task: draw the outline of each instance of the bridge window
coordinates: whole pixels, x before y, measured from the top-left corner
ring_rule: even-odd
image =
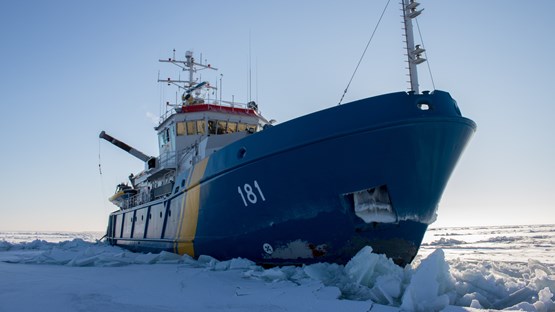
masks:
[[[255,132],[257,128],[256,124],[237,123],[237,122],[217,120],[208,120],[208,133],[211,135],[217,134],[218,135],[249,131]],[[205,121],[203,120],[196,121],[198,134],[204,134]],[[189,123],[187,123],[187,133],[189,134]]]
[[[180,136],[186,135],[186,129],[185,122],[178,122],[176,126],[177,130],[177,135]]]
[[[167,128],[163,130],[159,134],[159,142],[161,148],[170,142],[170,133],[169,128]]]
[[[178,136],[190,135],[194,135],[198,134],[203,135],[205,132],[205,120],[192,120],[194,121],[190,121],[178,122],[176,125],[176,132]]]
[[[197,125],[196,121],[188,121],[187,124],[187,134],[190,135],[196,135],[197,133]]]
[[[218,122],[217,134],[225,134],[226,132],[226,121],[218,121],[217,124]]]
[[[233,133],[237,132],[237,123],[233,122],[228,122],[227,125],[227,133]]]
[[[216,134],[216,128],[217,124],[216,121],[212,120],[209,120],[208,123],[208,130],[209,134]]]
[[[198,134],[204,134],[205,132],[205,121],[203,120],[198,120],[196,121],[197,125],[197,130]]]

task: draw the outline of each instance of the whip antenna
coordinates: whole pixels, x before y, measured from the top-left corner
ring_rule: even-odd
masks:
[[[354,77],[360,65],[369,46],[376,32],[379,25],[388,6],[390,2],[390,0],[388,0],[375,27],[360,58],[352,75],[344,91],[338,104],[339,106],[343,100]]]

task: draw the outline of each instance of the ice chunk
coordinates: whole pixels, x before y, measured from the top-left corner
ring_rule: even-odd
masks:
[[[159,255],[159,257],[157,263],[163,263],[170,264],[179,263],[181,256],[177,254],[169,252],[163,251],[161,251]]]
[[[448,238],[443,237],[438,240],[432,242],[426,245],[437,246],[437,245],[441,246],[447,246],[462,245],[466,243],[466,242],[459,240]]]
[[[401,268],[393,263],[391,259],[389,259],[383,255],[372,253],[372,249],[370,246],[366,246],[359,251],[347,264],[345,268],[346,273],[357,283],[370,287],[373,287],[376,282],[376,280],[379,276],[388,275],[393,275],[402,277],[403,273]]]
[[[491,304],[486,297],[481,294],[476,292],[471,292],[473,293],[467,293],[465,294],[461,297],[456,300],[456,305],[461,306],[467,306],[475,308],[479,305],[481,309],[485,306],[490,308]]]
[[[538,292],[538,301],[533,304],[533,305],[537,312],[546,312],[555,311],[555,302],[551,300],[553,296],[553,295],[548,287],[544,288]]]
[[[501,309],[526,301],[526,299],[530,298],[534,293],[534,291],[528,287],[524,287],[510,294],[506,297],[501,300],[498,301],[492,306],[497,309]]]
[[[454,293],[454,288],[455,282],[449,271],[449,266],[445,261],[443,250],[438,249],[421,262],[412,277],[402,297],[401,309],[409,311],[438,311],[444,308],[451,303],[450,293]]]
[[[474,299],[473,299],[470,304],[470,307],[476,309],[481,309],[483,308],[479,302],[478,300]]]
[[[343,274],[343,267],[336,264],[320,263],[309,265],[303,267],[303,272],[309,277],[316,280],[322,281],[323,283],[328,285],[334,283],[338,282],[338,278]]]
[[[528,262],[528,266],[530,270],[530,271],[534,271],[538,270],[542,271],[547,275],[551,275],[552,273],[550,269],[539,261],[533,259],[529,259]]]
[[[349,261],[345,267],[345,272],[350,277],[351,281],[359,285],[363,285],[370,288],[369,297],[374,301],[383,304],[396,304],[402,292],[402,283],[404,276],[403,269],[393,263],[392,260],[387,258],[383,255],[373,254],[371,246],[367,246],[362,249]]]
[[[229,269],[232,270],[237,270],[248,269],[256,265],[254,262],[247,259],[241,258],[235,258],[231,260],[229,260]]]
[[[277,268],[271,268],[273,269],[266,270],[262,272],[259,276],[265,280],[274,282],[284,280],[287,278],[287,275],[281,270]]]
[[[377,255],[372,253],[372,249],[370,246],[366,246],[357,253],[346,265],[345,270],[351,277],[356,283],[361,284],[372,287],[375,281],[374,273],[374,269],[378,261]]]
[[[0,251],[5,251],[9,250],[12,246],[12,244],[4,240],[0,241]]]
[[[210,269],[214,269],[216,265],[219,261],[216,259],[210,256],[206,255],[200,255],[197,261],[200,265]]]
[[[213,268],[212,269],[216,271],[225,271],[229,269],[229,261],[225,261],[221,262],[217,261],[219,262],[215,262],[215,264]]]

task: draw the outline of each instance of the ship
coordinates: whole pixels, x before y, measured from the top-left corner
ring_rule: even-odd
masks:
[[[331,107],[278,124],[263,117],[256,102],[240,103],[205,97],[217,88],[196,76],[200,70],[218,70],[206,62],[198,61],[190,50],[181,61],[175,55],[160,62],[178,66],[189,75],[185,78],[157,80],[178,87],[181,95],[175,103],[166,105],[168,109],[155,128],[159,144],[159,156],[147,155],[102,131],[99,136],[144,162],[144,170],[129,177],[130,184],[120,183],[110,201],[119,208],[109,215],[106,238],[109,243],[139,252],[171,252],[196,257],[206,255],[222,260],[242,257],[265,266],[298,265],[325,262],[344,264],[365,246],[370,246],[375,253],[384,254],[403,267],[416,256],[428,226],[436,220],[438,204],[452,172],[476,128],[476,123],[462,115],[457,103],[448,92],[437,90],[420,92],[416,67],[425,60],[422,46],[413,44],[412,19],[421,12],[416,1],[402,0],[411,90],[374,96]]]

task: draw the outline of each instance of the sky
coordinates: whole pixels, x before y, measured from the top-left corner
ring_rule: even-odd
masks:
[[[126,181],[129,174],[142,170],[143,163],[99,138],[102,129],[147,154],[157,155],[157,140],[152,117],[160,114],[161,103],[174,97],[174,92],[159,85],[157,79],[176,72],[157,60],[170,57],[174,48],[180,56],[190,49],[220,70],[206,79],[217,80],[222,75],[224,98],[245,102],[249,99],[249,71],[252,77],[250,97],[256,100],[265,117],[281,122],[336,105],[350,77],[387,1],[272,1],[74,1],[56,0],[50,1],[0,1],[0,173],[0,230],[103,231],[106,227],[108,214],[116,208],[107,201],[118,183]],[[441,201],[435,226],[453,226],[554,223],[555,215],[552,193],[555,189],[555,132],[553,96],[555,65],[553,61],[552,18],[555,2],[546,0],[522,4],[512,1],[490,0],[446,1],[422,1],[423,14],[418,17],[418,23],[427,55],[432,80],[426,65],[419,65],[421,90],[446,90],[456,99],[463,114],[478,123],[478,129],[458,164]],[[407,90],[399,3],[391,1],[343,103],[380,94]]]

